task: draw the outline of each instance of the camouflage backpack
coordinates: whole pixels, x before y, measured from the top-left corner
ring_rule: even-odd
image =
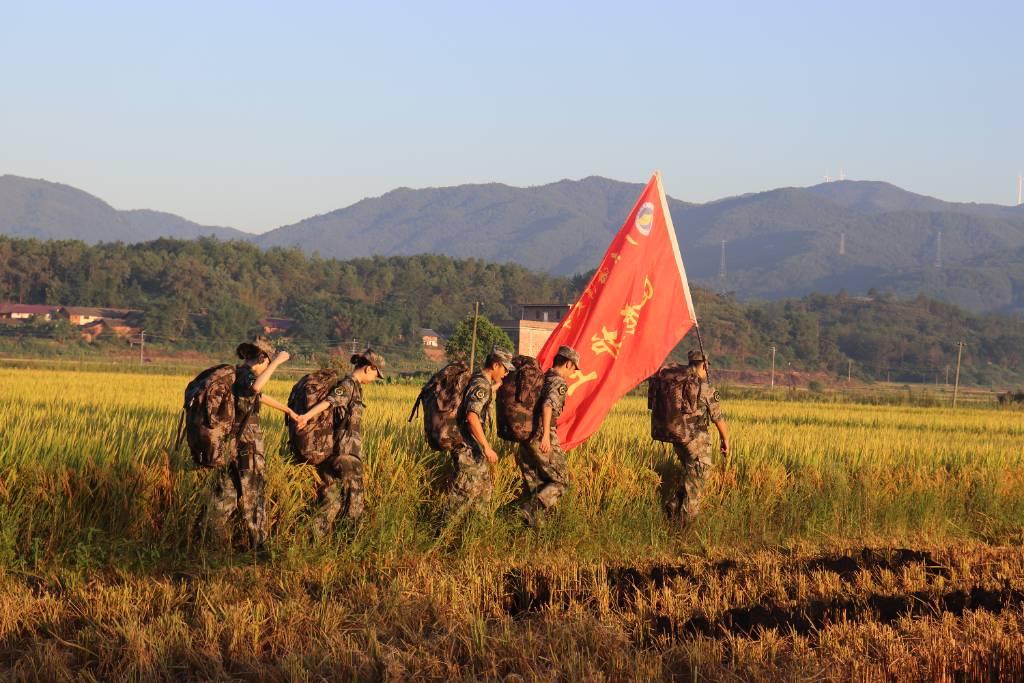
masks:
[[[449,450],[464,443],[457,426],[456,415],[471,375],[468,364],[462,361],[454,361],[440,369],[427,381],[416,400],[409,418],[410,423],[414,418],[422,404],[423,410],[424,432],[430,448],[436,451]]]
[[[195,465],[201,467],[219,467],[233,460],[235,453],[235,404],[232,388],[235,378],[235,368],[230,365],[218,365],[204,371],[189,382],[185,389],[182,422],[182,432],[186,438]]]
[[[660,369],[648,379],[648,408],[651,412],[651,435],[654,440],[672,443],[683,443],[692,436],[693,417],[700,412],[699,394],[701,381],[698,375],[685,365],[671,364]]]
[[[293,462],[317,465],[332,456],[334,443],[334,409],[329,409],[322,412],[311,419],[300,432],[293,421],[286,417],[286,424],[289,435],[289,443]],[[304,376],[293,386],[286,405],[297,413],[303,414],[325,399],[339,381],[339,371],[332,369],[324,369]]]
[[[517,355],[512,360],[515,370],[506,375],[497,391],[496,402],[497,427],[498,435],[504,440],[514,442],[524,442],[530,439],[534,430],[534,417],[536,405],[544,384],[544,375],[536,359],[526,355]]]

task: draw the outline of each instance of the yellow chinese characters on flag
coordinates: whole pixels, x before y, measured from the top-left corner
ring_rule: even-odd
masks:
[[[537,357],[543,367],[551,367],[559,345],[570,345],[579,353],[581,369],[570,380],[566,404],[558,424],[560,440],[565,448],[573,448],[595,432],[616,401],[658,369],[671,351],[696,322],[694,307],[660,177],[656,172],[649,182],[610,246],[594,276],[578,300],[556,328]]]

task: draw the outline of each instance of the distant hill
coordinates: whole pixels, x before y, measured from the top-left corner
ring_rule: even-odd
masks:
[[[141,242],[164,237],[191,239],[202,236],[213,236],[223,239],[246,239],[252,236],[236,229],[200,225],[172,214],[146,210],[120,211],[90,194],[66,185],[4,174],[0,179],[0,234],[41,239],[74,239],[93,244],[103,241]]]
[[[949,203],[910,193],[883,182],[839,181],[807,188],[780,189],[691,207],[675,216],[682,243],[689,244],[687,263],[689,273],[697,281],[720,290],[734,291],[742,298],[775,298],[812,293],[895,288],[904,295],[921,292],[979,310],[1001,309],[1013,304],[1010,298],[992,299],[984,288],[962,291],[948,287],[937,289],[936,284],[947,279],[946,271],[975,272],[991,257],[1024,247],[1024,209],[999,206]],[[718,278],[721,241],[726,240],[726,278]],[[941,250],[941,268],[934,267]],[[999,277],[1005,280],[1011,276],[1004,270]],[[842,241],[845,253],[839,254]]]
[[[951,203],[911,193],[884,182],[837,181],[806,188],[785,188],[698,204],[669,199],[689,276],[694,282],[746,298],[778,298],[812,293],[891,288],[904,295],[922,292],[979,310],[1024,309],[1024,283],[1002,256],[998,266],[989,266],[989,259],[1024,246],[1024,209],[980,204]],[[529,188],[492,184],[414,190],[402,189],[262,234],[256,241],[262,246],[294,246],[326,256],[348,258],[374,254],[401,255],[429,252],[515,262],[563,276],[593,268],[639,193],[642,185],[592,177]],[[719,278],[721,242],[726,240],[726,278]],[[941,233],[941,269],[934,268]],[[998,281],[998,296],[987,286]]]
[[[538,187],[518,188],[497,183],[414,190],[405,188],[265,233],[255,240],[261,246],[297,246],[308,252],[317,251],[324,257],[349,258],[376,255],[409,255],[421,253],[438,253],[458,257],[478,257],[493,261],[510,261],[562,276],[594,268],[643,187],[592,176],[579,182],[566,180]],[[672,211],[680,211],[688,205],[672,199]]]
[[[805,188],[783,188],[698,204],[669,199],[688,273],[693,283],[736,294],[741,299],[803,296],[810,293],[864,292],[872,288],[904,295],[923,293],[979,311],[1024,311],[1024,208],[947,202],[874,181],[836,181]],[[498,183],[422,189],[402,188],[256,236],[231,229],[200,226],[173,215],[144,211],[116,211],[95,197],[63,185],[5,176],[0,177],[0,233],[19,236],[136,242],[163,236],[190,238],[200,235],[249,240],[261,247],[297,247],[310,254],[345,259],[377,255],[392,256],[431,253],[516,263],[559,276],[585,272],[594,267],[643,186],[594,176],[521,189]],[[726,277],[719,277],[721,242],[726,241]],[[934,266],[941,250],[941,268]]]

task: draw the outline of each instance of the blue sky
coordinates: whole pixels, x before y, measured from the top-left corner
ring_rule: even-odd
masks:
[[[1024,2],[521,2],[431,3],[67,2],[0,0],[0,172],[65,182],[95,194],[117,207],[167,210],[197,221],[260,232],[394,189],[485,182],[531,185],[594,174],[642,183],[653,169],[661,169],[670,195],[700,201],[781,186],[814,184],[844,168],[848,178],[882,180],[949,200],[1014,203],[1017,173],[1024,170]]]

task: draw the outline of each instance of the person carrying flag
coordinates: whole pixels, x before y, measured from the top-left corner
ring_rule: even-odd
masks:
[[[563,362],[562,377],[567,386],[558,422],[558,452],[576,447],[596,432],[615,403],[640,383],[657,372],[666,358],[698,321],[660,173],[655,173],[647,183],[594,273],[574,305],[554,329],[536,358],[541,367],[554,367]],[[579,353],[566,365],[562,353],[567,348]],[[527,457],[534,455],[533,448],[520,450]],[[537,495],[557,497],[552,488],[552,495],[541,489]]]
[[[686,435],[681,443],[673,443],[673,447],[682,467],[682,480],[676,492],[665,505],[667,516],[683,527],[692,522],[699,512],[708,473],[712,466],[709,427],[713,423],[718,431],[720,438],[720,449],[724,458],[729,455],[729,438],[725,419],[720,406],[718,393],[708,382],[707,363],[704,354],[698,350],[690,350],[688,354],[689,366],[686,373],[694,378],[696,386],[696,404],[692,413],[672,416],[679,423],[680,431]]]
[[[520,444],[516,460],[523,477],[524,500],[521,508],[524,519],[528,526],[537,527],[539,523],[539,515],[556,504],[568,487],[568,470],[566,457],[558,439],[557,422],[563,410],[569,386],[568,381],[579,368],[580,355],[571,347],[564,345],[559,347],[552,366],[545,375],[544,382],[534,414],[534,431],[531,439]]]

